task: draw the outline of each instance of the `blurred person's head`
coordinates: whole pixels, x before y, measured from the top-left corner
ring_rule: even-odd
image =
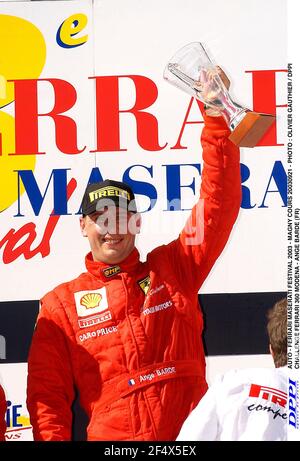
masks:
[[[284,366],[287,364],[287,300],[286,298],[277,302],[269,311],[267,317],[268,319],[267,328],[269,339],[270,347],[270,351],[272,355],[274,362],[276,368]]]

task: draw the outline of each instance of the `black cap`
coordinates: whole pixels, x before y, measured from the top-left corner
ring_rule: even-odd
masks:
[[[82,202],[82,214],[85,216],[93,213],[103,207],[114,205],[118,207],[124,208],[133,213],[137,212],[134,193],[128,185],[122,182],[106,179],[105,181],[94,183],[89,183],[85,191]]]

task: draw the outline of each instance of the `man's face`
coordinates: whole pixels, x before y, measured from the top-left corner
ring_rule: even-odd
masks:
[[[80,218],[80,223],[82,234],[88,238],[94,260],[108,264],[116,264],[121,262],[130,254],[134,247],[135,243],[135,235],[139,232],[141,221],[140,214],[129,212],[125,209],[113,206],[108,206],[90,215]]]

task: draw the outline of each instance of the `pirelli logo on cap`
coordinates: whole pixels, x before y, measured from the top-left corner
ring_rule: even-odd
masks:
[[[128,191],[119,188],[114,186],[109,186],[96,190],[89,193],[89,198],[91,203],[96,200],[103,198],[114,197],[121,197],[126,199],[130,202],[130,195]]]
[[[121,268],[118,266],[113,266],[108,268],[107,268],[103,270],[104,275],[108,278],[113,276],[121,272]]]
[[[138,280],[138,284],[144,293],[146,296],[150,288],[151,283],[150,279],[150,275],[149,275],[143,279],[139,281]]]

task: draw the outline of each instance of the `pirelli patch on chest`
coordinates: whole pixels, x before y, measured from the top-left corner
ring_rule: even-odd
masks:
[[[151,283],[150,279],[150,275],[148,275],[148,276],[141,280],[137,282],[141,289],[144,293],[146,296],[150,288]]]
[[[103,269],[103,274],[104,272],[105,277],[109,278],[121,272],[121,268],[120,267],[116,265],[117,266],[112,266],[105,269]]]

